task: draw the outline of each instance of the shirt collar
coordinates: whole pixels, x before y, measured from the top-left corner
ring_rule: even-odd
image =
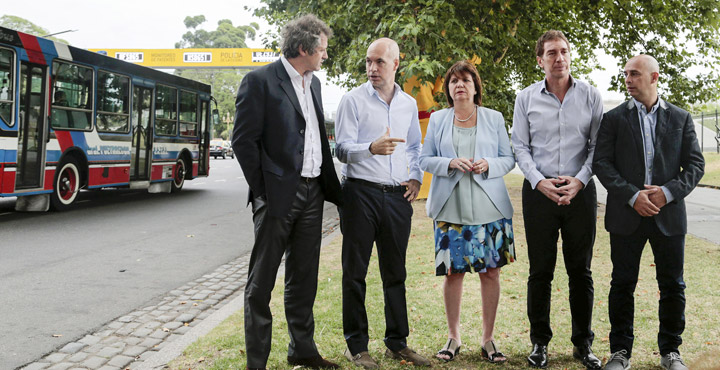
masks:
[[[368,94],[368,95],[372,96],[373,95],[377,95],[379,98],[379,94],[377,90],[373,87],[371,82],[367,81],[364,85],[365,85],[365,89]],[[398,95],[401,90],[399,84],[395,83],[394,82],[394,86],[393,99]]]
[[[634,105],[637,108],[639,112],[644,112],[647,114],[655,114],[658,108],[667,109],[667,103],[658,95],[658,100],[648,113],[643,103],[641,103],[633,98],[631,98],[628,104],[628,109],[632,109]]]
[[[547,88],[547,78],[544,78],[540,86],[540,91],[541,93],[550,94],[550,92]],[[571,87],[575,87],[577,83],[577,82],[571,75],[569,76]]]
[[[286,71],[291,79],[292,80],[302,80],[302,78],[312,78],[314,72],[310,71],[306,72],[304,76],[301,76],[297,70],[290,63],[284,55],[280,55],[280,59]]]

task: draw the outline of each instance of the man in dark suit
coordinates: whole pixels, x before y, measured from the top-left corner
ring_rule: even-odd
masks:
[[[245,291],[245,333],[247,364],[248,369],[265,368],[271,347],[272,317],[269,306],[272,291],[281,259],[285,254],[285,310],[290,338],[287,361],[292,365],[299,365],[311,368],[335,368],[339,366],[319,356],[314,340],[313,306],[316,294],[324,199],[339,205],[340,184],[334,167],[324,126],[320,82],[313,74],[327,57],[326,47],[333,31],[314,15],[306,15],[288,23],[282,30],[282,59],[247,74],[243,79],[237,95],[233,148],[249,185],[248,202],[252,204],[255,240],[248,269],[248,278]]]
[[[627,91],[633,98],[605,114],[599,131],[593,164],[593,170],[608,192],[605,226],[610,235],[613,268],[609,302],[611,356],[605,370],[629,369],[633,343],[634,291],[637,284],[640,260],[645,243],[649,240],[655,259],[657,279],[660,291],[659,310],[660,327],[658,337],[662,368],[673,370],[687,370],[678,351],[685,322],[685,284],[683,280],[684,238],[687,231],[687,221],[684,199],[697,185],[704,173],[704,161],[696,136],[692,119],[689,113],[661,99],[657,92],[659,69],[657,61],[649,55],[639,55],[629,60],[624,69]]]

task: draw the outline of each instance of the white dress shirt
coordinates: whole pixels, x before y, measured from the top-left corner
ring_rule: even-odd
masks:
[[[421,149],[421,132],[419,124],[417,103],[414,98],[402,91],[399,85],[395,84],[393,97],[389,105],[382,99],[369,81],[344,95],[339,105],[336,120],[336,156],[344,164],[342,170],[344,176],[387,185],[397,185],[412,179],[422,182],[423,173],[419,166],[419,156]],[[406,139],[405,143],[398,143],[392,155],[372,155],[369,149],[371,143],[385,134],[388,127],[390,128],[390,137]]]
[[[280,58],[290,78],[298,100],[306,123],[303,158],[303,166],[301,172],[302,177],[314,178],[320,175],[320,169],[322,161],[322,157],[319,124],[312,97],[311,86],[313,75],[313,71],[308,71],[302,77],[283,55]]]

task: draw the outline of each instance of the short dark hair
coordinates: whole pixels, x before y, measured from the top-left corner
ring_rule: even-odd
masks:
[[[544,53],[544,46],[545,42],[555,40],[564,40],[568,47],[568,52],[570,49],[570,45],[568,40],[562,31],[553,30],[549,30],[542,35],[538,40],[536,44],[535,52],[538,57],[542,57]]]
[[[332,30],[321,20],[312,14],[306,14],[295,19],[287,23],[283,28],[281,32],[281,51],[286,58],[294,58],[300,56],[299,49],[300,48],[310,55],[314,54],[316,49],[320,43],[320,35],[325,34],[328,39],[332,37]]]
[[[475,104],[479,106],[482,105],[482,82],[476,67],[469,61],[465,60],[461,60],[452,65],[446,73],[444,78],[443,89],[448,103],[450,107],[454,107],[454,102],[449,93],[449,86],[450,80],[453,75],[457,75],[462,77],[465,73],[470,74],[473,81],[476,92],[473,98]]]

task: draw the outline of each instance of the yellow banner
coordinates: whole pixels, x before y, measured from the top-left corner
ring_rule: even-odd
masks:
[[[187,68],[255,68],[265,65],[278,59],[280,55],[279,51],[268,49],[238,48],[220,48],[216,49],[87,49],[90,51],[99,53],[110,57],[153,68],[174,68],[178,69]]]

